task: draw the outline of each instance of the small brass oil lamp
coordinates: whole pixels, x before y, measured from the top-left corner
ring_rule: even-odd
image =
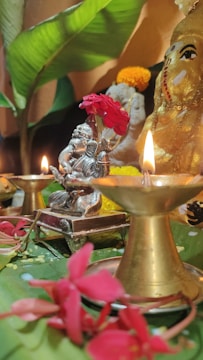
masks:
[[[9,179],[16,186],[20,188],[24,191],[24,198],[21,213],[23,215],[33,215],[34,210],[43,209],[46,207],[41,191],[50,184],[54,179],[53,175],[48,174],[48,163],[47,158],[42,157],[41,166],[41,174],[37,175],[28,175],[10,176]]]

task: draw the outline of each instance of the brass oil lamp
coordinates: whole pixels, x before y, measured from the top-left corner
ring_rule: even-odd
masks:
[[[92,185],[110,199],[117,203],[130,214],[131,219],[128,237],[126,244],[124,253],[115,269],[115,275],[122,283],[127,293],[140,296],[156,298],[170,295],[181,292],[186,296],[193,300],[202,295],[202,285],[200,279],[181,260],[174,241],[170,225],[170,220],[169,215],[171,211],[196,195],[203,189],[203,179],[196,183],[192,182],[192,176],[182,174],[174,175],[149,175],[147,168],[149,163],[146,162],[143,166],[144,172],[144,176],[109,176],[90,180]],[[153,150],[149,151],[153,154]]]
[[[21,212],[22,215],[33,215],[35,210],[46,208],[45,203],[41,191],[46,187],[52,182],[54,181],[53,175],[48,174],[48,160],[44,155],[41,162],[41,174],[37,175],[23,175],[15,176],[15,175],[8,177],[11,182],[24,191],[24,198],[22,207]]]

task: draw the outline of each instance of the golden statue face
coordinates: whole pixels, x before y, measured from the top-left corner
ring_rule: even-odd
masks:
[[[187,36],[178,41],[173,43],[166,53],[165,58],[164,66],[162,72],[161,84],[162,92],[165,98],[168,103],[173,103],[180,104],[187,103],[193,99],[198,95],[199,98],[202,87],[203,73],[203,39],[199,37],[191,36]]]
[[[147,129],[152,130],[155,150],[156,164],[156,173],[186,173],[197,174],[200,169],[200,164],[203,160],[203,76],[203,38],[197,35],[183,35],[176,40],[167,51],[163,68],[158,78],[155,89],[155,105],[152,114],[146,119],[144,127],[136,143],[136,148],[141,157],[142,156]]]

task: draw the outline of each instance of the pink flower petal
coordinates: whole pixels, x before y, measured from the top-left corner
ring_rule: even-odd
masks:
[[[97,273],[85,276],[76,280],[75,283],[78,288],[82,294],[83,294],[90,298],[107,302],[111,302],[119,298],[125,294],[124,290],[121,284],[117,279],[112,276],[108,270],[104,269]]]
[[[57,282],[56,281],[48,280],[33,279],[29,281],[29,283],[32,287],[36,287],[43,288],[49,295],[53,300],[54,298],[54,289],[56,285]]]
[[[111,306],[110,304],[106,304],[99,313],[97,317],[97,318],[92,316],[90,313],[85,310],[86,309],[81,308],[81,315],[82,331],[89,337],[87,338],[94,336],[100,332],[102,328],[102,331],[108,324],[108,317],[111,310]]]
[[[119,312],[119,317],[126,327],[128,330],[134,329],[141,342],[148,342],[150,337],[150,335],[148,331],[148,325],[144,317],[140,312],[139,308],[132,305],[133,306],[129,306]]]
[[[92,251],[93,251],[93,244],[91,243],[86,243],[83,247],[71,256],[67,264],[67,265],[69,272],[69,276],[70,280],[74,282],[74,280],[81,277],[84,273],[87,267],[88,266]]]
[[[65,327],[64,322],[62,318],[58,316],[55,316],[51,317],[49,320],[48,318],[47,324],[52,327],[58,329],[62,330],[66,328]]]
[[[65,278],[57,281],[55,286],[53,289],[53,298],[56,303],[60,305],[62,305],[64,302],[68,297],[72,290],[75,289],[75,285],[66,278]]]
[[[150,338],[150,349],[155,353],[177,353],[179,349],[171,347],[168,343],[161,338],[161,336],[155,335]]]
[[[70,294],[67,300],[64,302],[63,307],[65,311],[64,322],[68,337],[70,337],[71,340],[78,345],[81,345],[83,342],[83,338],[81,324],[81,301],[79,292],[77,290],[73,290]]]
[[[126,331],[118,330],[107,330],[109,331],[104,331],[91,340],[89,342],[86,348],[88,353],[91,355],[94,360],[119,360],[117,359],[133,360],[140,359],[140,354],[141,356],[140,350],[135,338]]]
[[[24,320],[28,321],[32,321],[47,315],[52,314],[58,311],[60,309],[57,305],[44,300],[40,299],[27,298],[27,299],[18,300],[12,304],[11,311],[12,314],[17,316]]]
[[[15,227],[16,230],[19,230],[25,227],[25,225],[29,224],[28,223],[28,220],[24,218],[22,219],[20,219],[17,223]]]
[[[13,229],[15,228],[13,224],[8,221],[2,221],[0,224],[0,231],[1,231],[11,236],[13,235]]]

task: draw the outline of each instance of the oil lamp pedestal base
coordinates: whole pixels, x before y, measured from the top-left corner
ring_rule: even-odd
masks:
[[[180,258],[174,241],[172,235],[168,215],[144,216],[137,217],[132,215],[127,245],[124,254],[116,271],[115,275],[123,284],[127,293],[134,295],[156,298],[173,294],[180,292],[189,298],[193,300],[198,297],[200,291],[196,276],[187,271]]]
[[[121,255],[113,258],[108,258],[100,260],[89,265],[87,274],[93,274],[103,269],[107,269],[114,277],[118,269],[122,259]],[[193,301],[196,305],[203,301],[203,270],[199,269],[194,266],[187,263],[183,263],[184,268],[187,273],[191,276],[196,283],[198,287],[199,291],[198,295]],[[176,302],[167,303],[167,305],[151,309],[147,312],[150,314],[159,314],[174,313],[178,311],[182,311],[188,309],[188,304],[183,302],[179,302],[175,301]],[[103,307],[103,303],[93,300],[89,298],[85,298],[85,303],[89,306],[99,310]],[[124,305],[118,302],[112,303],[112,311],[116,312],[121,309],[125,307]]]

